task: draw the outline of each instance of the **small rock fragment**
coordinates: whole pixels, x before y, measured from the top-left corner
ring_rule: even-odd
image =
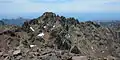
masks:
[[[72,60],[88,60],[87,57],[88,56],[74,56],[73,55]]]
[[[81,53],[79,48],[77,46],[73,46],[71,49],[71,53],[73,53],[77,54]]]
[[[22,56],[17,56],[16,60],[17,58],[18,60],[22,58]]]
[[[21,53],[21,50],[17,50],[13,52],[13,55],[17,55],[17,54]]]
[[[3,53],[4,52],[0,52],[0,57]]]

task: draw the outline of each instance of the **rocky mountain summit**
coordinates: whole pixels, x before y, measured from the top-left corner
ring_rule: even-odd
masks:
[[[120,35],[119,35],[120,33],[115,31],[110,28],[103,27],[100,25],[96,23],[91,21],[83,22],[79,22],[77,19],[73,18],[66,18],[63,16],[56,15],[55,13],[49,12],[45,12],[43,15],[35,19],[33,19],[29,21],[23,22],[25,23],[21,26],[23,27],[15,27],[11,29],[7,30],[3,31],[5,30],[0,31],[0,59],[5,60],[120,60],[120,41],[119,39]]]

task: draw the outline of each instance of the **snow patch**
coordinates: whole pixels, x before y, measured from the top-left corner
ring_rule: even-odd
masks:
[[[44,35],[44,33],[40,33],[39,35],[38,33],[38,36],[43,37]]]
[[[35,31],[31,26],[30,29],[34,32]]]
[[[37,46],[35,45],[30,45],[31,48]]]
[[[92,46],[91,49],[94,49]]]
[[[46,28],[46,26],[43,27]]]
[[[54,24],[53,29],[55,26]]]

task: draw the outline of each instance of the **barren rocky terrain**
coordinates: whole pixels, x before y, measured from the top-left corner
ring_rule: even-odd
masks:
[[[56,15],[55,13],[49,12],[45,12],[43,15],[37,18],[33,19],[29,21],[23,22],[25,23],[21,26],[23,27],[15,26],[8,26],[4,25],[1,27],[0,28],[0,60],[120,60],[120,32],[110,28],[104,27],[96,23],[91,21],[83,22],[79,22],[77,19],[73,18],[66,18],[63,16]]]

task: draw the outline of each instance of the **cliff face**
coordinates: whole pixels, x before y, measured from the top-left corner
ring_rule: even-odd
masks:
[[[15,29],[12,31],[7,32],[7,31],[1,33],[0,36],[9,36],[9,38],[2,38],[4,39],[5,39],[6,47],[8,48],[1,47],[1,49],[6,49],[8,56],[9,56],[10,53],[12,54],[11,59],[17,59],[14,57],[17,57],[19,59],[26,59],[31,60],[29,59],[36,60],[34,59],[43,60],[63,60],[61,59],[66,60],[73,59],[77,60],[78,57],[79,59],[83,58],[87,60],[90,59],[94,60],[97,59],[119,59],[120,57],[119,52],[120,52],[119,48],[120,50],[119,38],[116,38],[116,36],[118,36],[114,31],[109,28],[105,28],[95,23],[90,21],[84,22],[80,22],[76,19],[72,18],[66,18],[63,16],[56,15],[55,13],[49,12],[45,12],[42,16],[32,20],[24,22],[24,23],[21,28]],[[8,44],[7,46],[8,41],[11,41],[11,44]],[[15,54],[13,54],[16,52],[17,49],[17,53]],[[13,51],[11,52],[8,52],[9,51]],[[5,52],[6,51],[2,50],[3,51]],[[2,39],[0,40],[3,41]],[[15,45],[13,44],[16,43]],[[85,57],[80,57],[83,56]],[[4,58],[3,56],[2,58]],[[13,46],[15,47],[12,47]]]

